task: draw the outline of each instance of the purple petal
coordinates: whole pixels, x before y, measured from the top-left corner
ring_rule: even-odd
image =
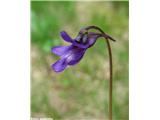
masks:
[[[72,43],[73,41],[71,37],[66,33],[68,32],[63,31],[61,32],[60,33],[61,36],[65,41],[70,42]]]
[[[73,45],[83,49],[85,49],[89,47],[89,45],[87,44],[78,43],[75,39],[73,42]]]
[[[75,40],[73,41],[73,45],[78,47],[81,48],[85,49],[90,47],[93,46],[98,38],[99,37],[101,37],[101,34],[96,34],[91,32],[91,33],[88,34],[88,38],[87,43],[84,43],[78,42]]]
[[[61,56],[67,52],[73,47],[71,46],[55,46],[57,47],[53,47],[51,50],[53,53],[59,56]]]
[[[65,59],[61,59],[56,62],[57,63],[52,64],[52,69],[56,72],[62,72],[67,66],[66,60]]]
[[[78,63],[83,57],[84,54],[86,50],[84,49],[80,49],[82,50],[78,50],[72,54],[68,57],[67,56],[66,62],[67,60],[68,65],[74,65]]]
[[[101,36],[99,35],[90,35],[89,38],[88,43],[87,43],[89,47],[93,46],[98,38],[99,37]]]

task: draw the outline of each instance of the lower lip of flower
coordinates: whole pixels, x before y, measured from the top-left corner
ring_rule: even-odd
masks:
[[[69,62],[74,58],[74,54],[76,54],[76,52],[80,49],[76,48],[78,49],[74,48],[76,49],[71,50],[66,54],[62,56],[62,58],[66,58],[66,62],[68,63]]]

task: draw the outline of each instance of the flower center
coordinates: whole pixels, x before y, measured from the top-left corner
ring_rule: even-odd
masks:
[[[82,32],[84,33],[79,33],[79,34],[76,38],[76,40],[77,42],[82,44],[86,44],[88,39],[88,32],[86,31]]]

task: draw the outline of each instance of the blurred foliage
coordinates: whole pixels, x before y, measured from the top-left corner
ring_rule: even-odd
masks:
[[[128,16],[129,18],[128,2],[119,1],[119,2],[114,1],[112,2],[107,1],[95,2],[85,2],[79,1],[75,2],[59,1],[32,1],[31,4],[31,62],[32,66],[31,71],[31,117],[51,117],[55,119],[65,120],[86,119],[97,119],[106,120],[108,115],[108,67],[108,54],[105,41],[103,39],[99,39],[94,46],[87,51],[82,61],[78,64],[69,68],[62,73],[57,74],[52,71],[50,66],[59,58],[51,53],[50,51],[53,46],[61,45],[65,45],[69,44],[65,42],[60,38],[59,33],[62,30],[66,30],[73,38],[76,36],[79,29],[85,26],[92,25],[97,25],[117,40],[115,43],[111,42],[113,57],[113,70],[114,76],[113,89],[113,118],[116,120],[128,120],[129,109],[128,90],[128,59],[129,55],[128,48],[129,50],[128,39]]]

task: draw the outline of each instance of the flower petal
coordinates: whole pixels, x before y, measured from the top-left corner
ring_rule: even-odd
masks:
[[[83,57],[84,53],[85,53],[86,49],[77,49],[79,50],[74,50],[76,51],[72,53],[66,58],[66,62],[69,64],[67,65],[74,65],[78,63]]]
[[[87,43],[79,42],[78,43],[76,38],[73,42],[73,45],[78,47],[81,48],[85,49],[90,47],[94,45],[94,44],[98,38],[99,37],[103,36],[101,34],[97,34],[92,32],[88,34],[88,36]]]
[[[72,44],[73,41],[71,37],[69,36],[67,32],[63,31],[61,31],[60,34],[63,39],[68,42],[71,42]]]
[[[101,36],[99,35],[90,35],[88,41],[88,43],[87,43],[89,47],[93,46],[98,38],[99,37]]]
[[[67,52],[73,47],[71,46],[55,46],[57,47],[53,47],[51,50],[53,53],[59,56],[61,56]]]
[[[75,39],[73,42],[73,45],[78,47],[84,49],[88,48],[90,46],[88,44],[78,43]]]
[[[61,59],[56,62],[57,63],[52,64],[52,69],[56,72],[62,72],[67,66],[66,60],[65,59]]]

